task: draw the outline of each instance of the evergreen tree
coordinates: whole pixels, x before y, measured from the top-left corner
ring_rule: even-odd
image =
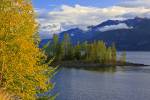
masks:
[[[63,43],[64,48],[63,46],[64,50],[64,58],[67,59],[68,59],[71,51],[71,43],[70,38],[68,34],[64,34]]]
[[[59,38],[57,34],[53,34],[53,44],[55,48],[56,48],[59,42]]]
[[[80,53],[81,48],[79,42],[75,47],[75,55],[74,53],[75,57],[75,60],[80,60],[81,56],[81,51]]]
[[[58,47],[56,58],[58,59],[55,59],[59,61],[63,60],[64,54],[64,49],[62,43],[60,43],[59,42]]]
[[[126,51],[122,52],[120,61],[121,61],[122,64],[125,64],[126,62],[126,52],[124,52]]]
[[[93,41],[95,42],[91,45],[93,45],[92,49],[93,55],[93,60],[94,62],[98,62],[97,53],[98,55],[98,50],[97,46],[98,46],[96,41]]]
[[[97,57],[99,60],[99,62],[104,63],[105,63],[106,47],[105,44],[103,41],[98,41],[98,42],[97,46],[98,44],[97,49],[98,47],[97,53]]]
[[[115,66],[116,64],[117,56],[116,51],[117,53],[115,45],[113,42],[112,46],[111,50],[112,48],[112,62]]]
[[[87,51],[88,47],[88,44],[86,40],[81,46],[81,54],[82,52],[81,56],[82,54],[82,59],[85,60],[86,60],[87,56],[88,49]]]
[[[30,1],[28,0],[1,0],[0,3],[0,87],[6,89],[7,93],[12,92],[15,96],[20,98],[23,100],[34,100],[38,98],[36,95],[38,93],[44,92],[52,89],[52,85],[49,81],[52,75],[53,69],[46,64],[45,63],[45,56],[37,46],[35,43],[35,40],[33,36],[35,35],[37,27],[37,22],[36,24],[33,8]]]
[[[95,62],[95,51],[94,44],[90,44],[89,47],[89,61],[94,62]]]
[[[51,45],[56,45],[51,48],[54,49],[54,53],[59,54],[55,56],[59,58],[59,59],[55,60],[57,61],[66,60],[80,60],[84,61],[95,62],[105,64],[114,64],[115,66],[116,62],[116,49],[114,44],[113,43],[111,47],[106,47],[106,44],[102,41],[94,41],[94,43],[92,43],[88,44],[87,41],[84,42],[80,44],[79,41],[77,45],[73,46],[70,41],[70,38],[68,34],[64,34],[64,38],[62,42],[60,43],[56,42],[58,41],[58,36],[52,39],[56,41],[55,42],[53,41],[54,44]],[[57,47],[57,46],[56,43],[57,45],[58,43],[58,48],[55,49],[55,47]]]
[[[112,56],[112,52],[111,47],[108,47],[106,53],[106,63],[111,64]]]
[[[53,40],[51,44],[52,47],[53,57],[55,57],[56,61],[58,58],[60,53],[59,52],[59,38],[57,34],[54,34],[53,36]]]

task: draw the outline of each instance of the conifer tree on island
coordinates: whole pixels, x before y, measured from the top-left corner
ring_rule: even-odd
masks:
[[[34,36],[37,30],[37,24],[35,20],[35,17],[32,5],[30,0],[0,0],[0,87],[13,94],[15,98],[20,98],[23,100],[34,100],[39,98],[36,94],[50,90],[53,86],[51,82],[49,82],[49,81],[52,76],[53,69],[46,64],[45,63],[46,56],[41,51],[36,45],[34,40],[35,40],[33,36]]]
[[[71,61],[81,61],[88,63],[86,62],[93,63],[98,63],[107,65],[111,65],[115,66],[117,62],[116,59],[117,59],[116,52],[117,52],[116,49],[115,44],[112,44],[112,46],[107,46],[104,42],[99,40],[100,41],[94,41],[93,43],[89,43],[86,41],[82,43],[79,43],[79,42],[75,45],[74,46],[71,42],[71,39],[67,33],[66,33],[61,41],[57,40],[59,39],[59,36],[55,34],[52,39],[51,43],[49,43],[46,49],[46,54],[49,55],[50,58],[55,58],[55,62]]]

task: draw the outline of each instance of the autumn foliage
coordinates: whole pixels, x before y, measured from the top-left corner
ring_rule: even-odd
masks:
[[[24,100],[34,100],[38,98],[35,94],[47,91],[52,88],[53,85],[48,81],[51,77],[52,75],[53,69],[46,64],[45,63],[45,59],[46,57],[37,46],[34,41],[34,37],[33,37],[37,30],[37,24],[35,20],[35,17],[31,2],[28,0],[0,0],[0,87],[6,90],[7,91],[12,92],[15,96]]]

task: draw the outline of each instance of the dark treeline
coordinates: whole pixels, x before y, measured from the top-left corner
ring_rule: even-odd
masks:
[[[93,43],[89,43],[85,41],[84,43],[79,43],[76,45],[72,45],[71,42],[70,38],[68,34],[65,34],[63,39],[60,43],[59,38],[59,36],[55,34],[54,33],[52,41],[45,45],[45,51],[49,58],[55,58],[55,61],[66,61],[70,60],[74,61],[80,61],[93,62],[105,64],[105,63],[110,64],[116,64],[116,58],[117,60],[116,53],[116,49],[114,44],[112,44],[112,46],[107,47],[105,43],[102,41],[96,41]]]

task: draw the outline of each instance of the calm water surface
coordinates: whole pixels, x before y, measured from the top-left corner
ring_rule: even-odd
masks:
[[[58,98],[57,96],[56,100],[150,100],[150,66],[146,67],[119,67],[119,66],[115,68],[102,68],[95,71],[95,70],[72,69],[70,69],[64,68],[59,71],[54,78],[54,80],[56,83],[54,90],[55,93],[59,93]],[[128,52],[127,55],[127,60],[131,62],[141,63],[148,64],[150,65],[150,52]]]

